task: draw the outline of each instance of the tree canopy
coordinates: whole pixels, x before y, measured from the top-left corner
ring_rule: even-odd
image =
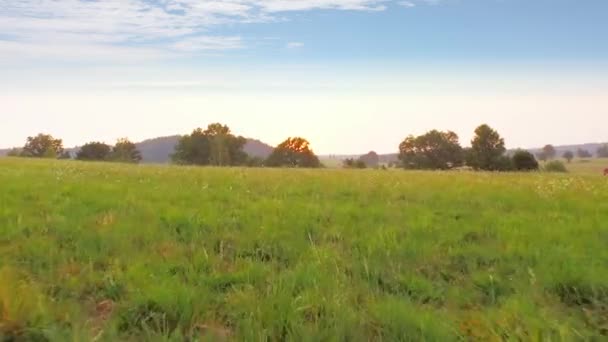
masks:
[[[320,161],[310,147],[310,143],[306,139],[299,137],[290,138],[290,137],[276,147],[266,161],[266,165],[272,167],[291,167],[316,168],[321,167]]]
[[[476,128],[474,137],[471,143],[471,147],[468,151],[466,156],[467,164],[476,170],[499,171],[504,170],[506,165],[506,158],[504,155],[506,151],[504,140],[495,129],[485,124]]]
[[[565,151],[562,156],[563,156],[564,160],[565,158],[567,162],[570,163],[574,157],[574,153],[571,151]]]
[[[199,128],[196,129],[189,135],[182,137],[179,141],[172,156],[172,161],[178,164],[197,165],[230,166],[244,165],[248,163],[248,156],[243,149],[246,143],[246,139],[242,137],[238,137],[232,134],[229,127],[218,123],[215,123],[208,126],[206,130]]]
[[[548,159],[554,159],[557,153],[553,145],[548,144],[543,147],[542,152],[543,153],[545,158]]]
[[[118,162],[131,163],[139,163],[142,159],[141,153],[137,148],[135,144],[125,138],[121,138],[123,139],[119,139],[113,148],[110,156],[110,160]]]
[[[524,150],[516,150],[512,157],[513,165],[515,170],[520,171],[530,171],[539,169],[539,165],[534,155],[528,151]]]
[[[463,150],[459,143],[459,139],[456,133],[451,131],[443,132],[437,130],[433,130],[418,137],[411,135],[402,142],[399,147],[399,158],[404,168],[409,169],[435,169],[446,170],[463,165]]]
[[[63,144],[61,139],[56,139],[50,135],[46,134],[39,134],[34,137],[28,137],[26,143],[21,152],[21,156],[27,157],[40,158],[57,158],[62,155],[64,151]]]
[[[98,142],[91,142],[82,146],[76,154],[76,160],[95,161],[104,161],[109,159],[112,151],[112,147],[104,143]]]

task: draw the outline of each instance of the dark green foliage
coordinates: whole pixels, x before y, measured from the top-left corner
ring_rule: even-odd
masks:
[[[597,157],[600,158],[608,158],[608,144],[605,144],[598,148],[597,152]]]
[[[536,159],[533,154],[528,151],[524,150],[517,150],[513,155],[511,159],[513,164],[514,169],[518,171],[531,171],[539,169],[539,165]]]
[[[135,144],[125,138],[119,139],[113,148],[110,157],[110,161],[129,163],[138,163],[142,160],[141,154],[138,150]]]
[[[433,130],[419,137],[411,136],[407,137],[399,146],[399,158],[404,168],[410,169],[448,170],[463,165],[463,150],[459,143],[458,137],[455,133],[450,131],[444,132]]]
[[[248,156],[243,149],[247,141],[245,138],[236,136],[232,134],[228,126],[217,123],[209,125],[204,131],[200,128],[195,129],[190,135],[182,137],[179,141],[172,156],[173,163],[187,165],[239,166],[247,164],[248,160]]]
[[[272,167],[288,167],[317,168],[321,167],[321,163],[310,147],[310,143],[305,139],[298,137],[293,138],[289,138],[275,148],[273,152],[266,161],[266,165]]]
[[[108,160],[112,151],[112,147],[104,143],[98,142],[91,142],[82,146],[80,150],[76,153],[76,160],[97,161],[103,161]]]
[[[500,137],[499,133],[487,125],[484,124],[478,127],[475,131],[475,136],[471,142],[471,148],[468,150],[466,155],[467,165],[476,170],[499,171],[504,171],[505,163],[504,155],[506,151],[504,139]]]
[[[350,159],[345,159],[343,162],[343,166],[344,168],[355,169],[363,169],[367,168],[367,167],[366,163],[359,159],[355,160],[354,158],[348,158]]]
[[[563,158],[569,163],[571,162],[574,157],[574,153],[571,151],[567,151],[563,153]]]
[[[21,156],[25,157],[42,158],[57,158],[64,152],[62,141],[61,139],[56,139],[50,135],[44,134],[39,134],[34,137],[28,137],[26,143],[21,152]]]
[[[564,173],[568,172],[566,167],[563,162],[562,162],[558,160],[554,160],[549,162],[544,166],[544,171],[551,172],[560,172]]]

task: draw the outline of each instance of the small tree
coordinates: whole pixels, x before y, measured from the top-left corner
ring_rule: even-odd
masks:
[[[574,153],[571,151],[567,151],[563,153],[563,158],[570,164],[574,157]]]
[[[104,161],[109,159],[112,152],[112,148],[108,145],[104,143],[98,142],[91,142],[82,146],[76,155],[76,160],[97,161]]]
[[[64,152],[62,141],[61,139],[54,139],[51,135],[43,134],[39,134],[34,137],[28,137],[25,145],[22,150],[21,155],[25,157],[42,158],[57,158]]]
[[[598,148],[597,153],[597,157],[600,158],[608,158],[608,144],[605,144]]]
[[[113,148],[110,156],[110,160],[118,162],[131,163],[139,163],[142,159],[141,153],[137,148],[135,144],[130,141],[126,138],[121,138],[123,139],[119,139]]]
[[[267,166],[276,167],[294,167],[317,168],[321,167],[321,163],[310,147],[310,143],[305,139],[298,137],[293,138],[289,138],[275,148],[271,155],[267,159],[266,164]]]
[[[402,142],[399,147],[399,158],[404,168],[409,169],[429,169],[448,170],[462,165],[463,161],[463,151],[456,133],[450,131],[444,132],[433,130],[425,134],[417,137],[411,135]]]
[[[544,166],[544,171],[549,172],[555,172],[564,173],[568,172],[566,166],[561,161],[557,160],[553,160],[549,162]]]
[[[535,158],[533,154],[528,151],[524,150],[516,150],[512,157],[512,161],[514,169],[518,171],[531,171],[539,169],[539,164]]]
[[[546,159],[554,159],[556,155],[556,151],[554,147],[555,146],[548,144],[550,145],[545,145],[542,150],[543,153]]]
[[[499,171],[504,170],[505,162],[504,155],[506,151],[504,139],[500,137],[499,133],[487,125],[484,124],[476,128],[474,137],[471,143],[471,148],[467,150],[467,164],[474,169],[478,170]]]

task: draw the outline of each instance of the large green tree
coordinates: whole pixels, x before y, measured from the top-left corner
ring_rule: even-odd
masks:
[[[233,135],[228,126],[217,123],[208,126],[207,129],[197,128],[189,135],[182,137],[178,143],[172,156],[173,162],[178,164],[195,165],[203,165],[226,166],[246,165],[248,162],[248,156],[243,150],[247,140],[242,137]]]
[[[139,163],[142,159],[141,153],[137,148],[135,144],[125,138],[122,138],[117,141],[110,154],[109,158],[111,161],[127,163]]]
[[[471,143],[471,148],[468,150],[466,158],[469,166],[476,170],[499,171],[505,170],[505,167],[509,164],[505,162],[508,158],[504,155],[506,151],[504,139],[500,136],[498,132],[485,124],[476,128],[474,137]]]
[[[266,161],[266,165],[272,167],[289,167],[316,168],[321,167],[321,162],[310,147],[310,143],[304,138],[296,137],[294,138],[289,138],[276,147]]]
[[[56,139],[50,135],[46,134],[39,134],[34,137],[28,137],[26,143],[21,152],[21,156],[27,157],[40,158],[58,158],[64,151],[63,145],[61,139]]]
[[[109,159],[112,152],[112,147],[104,143],[98,142],[91,142],[82,146],[76,155],[76,160],[97,161],[104,161]]]
[[[411,135],[402,142],[399,147],[399,158],[404,168],[409,169],[435,169],[446,170],[463,165],[463,150],[459,143],[459,139],[456,133],[450,131],[444,132],[433,130],[418,137]]]

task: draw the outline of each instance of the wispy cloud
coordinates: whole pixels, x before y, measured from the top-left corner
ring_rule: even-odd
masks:
[[[290,42],[285,46],[289,49],[295,49],[300,48],[304,46],[304,43],[300,42]]]
[[[15,55],[31,58],[81,59],[86,55],[93,55],[100,59],[107,57],[131,55],[135,58],[164,58],[168,56],[190,55],[214,51],[219,52],[244,48],[246,44],[239,35],[229,36],[213,34],[220,25],[270,22],[282,19],[281,13],[314,10],[383,11],[392,0],[153,0],[106,0],[102,1],[80,0],[3,0],[0,9],[0,56],[5,59]]]

